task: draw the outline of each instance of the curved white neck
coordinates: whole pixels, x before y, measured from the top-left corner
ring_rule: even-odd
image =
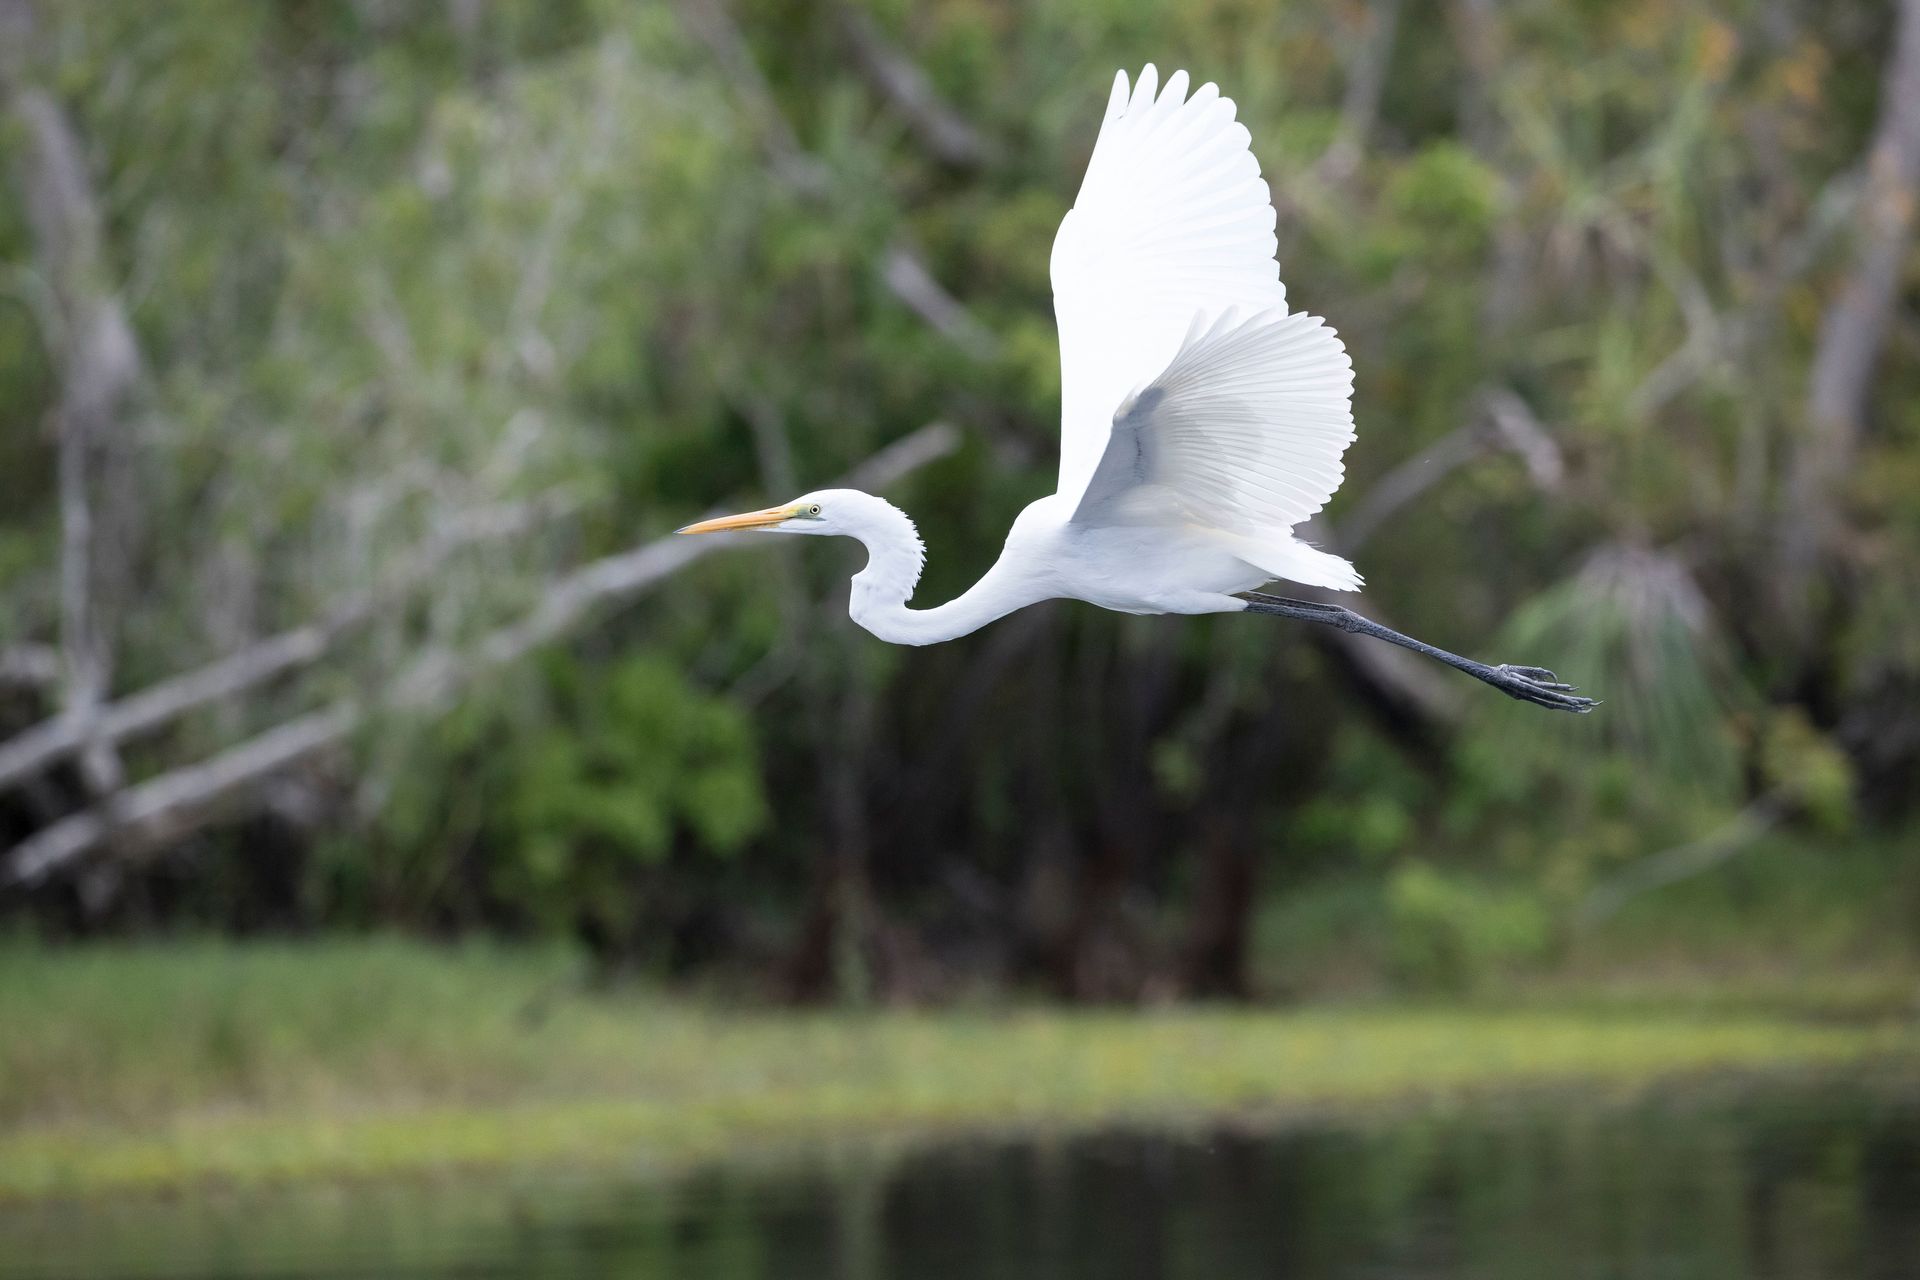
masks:
[[[846,531],[867,547],[869,562],[852,580],[848,612],[855,622],[886,642],[908,645],[932,644],[965,635],[1041,597],[1021,587],[999,561],[974,586],[950,602],[927,610],[907,607],[920,576],[926,552],[912,521],[899,509],[877,500],[858,528]]]

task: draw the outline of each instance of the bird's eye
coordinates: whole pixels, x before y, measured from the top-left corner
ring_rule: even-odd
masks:
[[[813,516],[819,516],[821,513],[821,507],[817,504],[812,504],[809,508],[809,514]]]

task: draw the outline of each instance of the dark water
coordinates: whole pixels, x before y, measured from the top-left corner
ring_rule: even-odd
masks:
[[[1227,1280],[1240,1277],[1709,1278],[1920,1277],[1920,1096],[1819,1088],[1787,1091],[1720,1086],[1623,1106],[1570,1097],[1440,1117],[1179,1138],[1119,1134],[1067,1141],[957,1144],[904,1153],[820,1153],[771,1166],[721,1167],[673,1180],[645,1174],[429,1184],[0,1211],[0,1278],[303,1277],[671,1277],[677,1280],[872,1280],[876,1277]]]

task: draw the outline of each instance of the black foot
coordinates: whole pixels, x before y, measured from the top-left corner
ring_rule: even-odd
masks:
[[[1580,714],[1588,713],[1599,704],[1595,699],[1576,695],[1575,686],[1559,682],[1554,672],[1544,668],[1506,664],[1490,667],[1482,678],[1511,697],[1545,707]]]
[[[1573,685],[1559,682],[1555,673],[1544,668],[1513,665],[1489,666],[1431,646],[1365,618],[1341,606],[1278,597],[1256,592],[1240,593],[1250,611],[1332,626],[1347,632],[1371,636],[1435,659],[1488,683],[1515,699],[1554,709],[1583,714],[1600,704],[1595,700],[1577,695]]]

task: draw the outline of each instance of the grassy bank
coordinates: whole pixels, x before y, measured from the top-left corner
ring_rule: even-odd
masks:
[[[585,989],[567,955],[360,941],[299,945],[203,944],[49,952],[14,946],[0,955],[0,1197],[10,1198],[515,1165],[552,1161],[689,1161],[762,1146],[888,1134],[1159,1123],[1473,1097],[1579,1081],[1626,1091],[1669,1076],[1710,1071],[1799,1071],[1920,1058],[1908,982],[1849,987],[1841,1018],[1804,988],[1765,998],[1557,998],[1536,993],[1513,1007],[1349,1007],[1295,1011],[1066,1012],[1036,1009],[818,1014],[716,1009],[681,999]]]

